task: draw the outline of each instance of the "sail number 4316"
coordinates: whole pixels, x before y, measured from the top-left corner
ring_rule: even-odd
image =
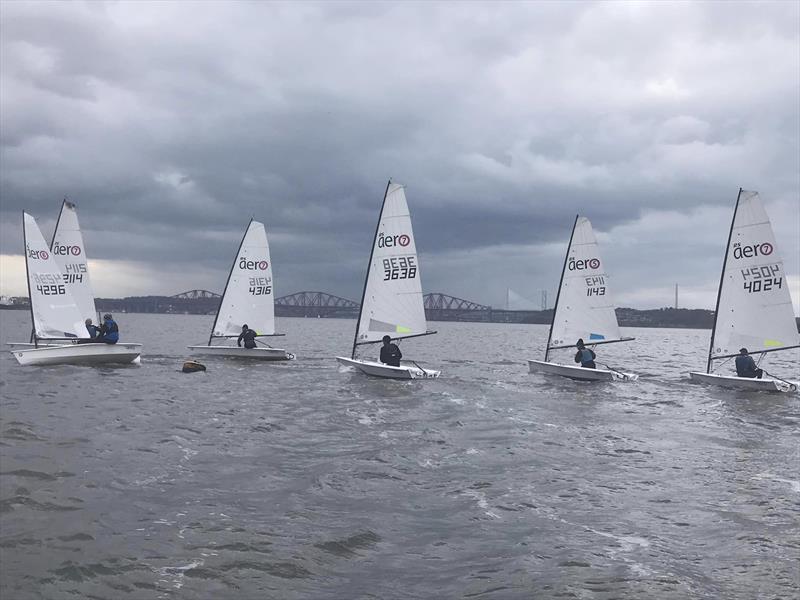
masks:
[[[755,266],[740,270],[743,278],[743,288],[750,293],[765,292],[782,288],[782,278],[779,265],[774,264],[773,265]]]
[[[256,296],[263,295],[268,295],[272,293],[271,277],[251,277],[249,280],[249,293]]]

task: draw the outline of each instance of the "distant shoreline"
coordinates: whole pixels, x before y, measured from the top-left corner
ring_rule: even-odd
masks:
[[[215,314],[219,303],[219,298],[180,298],[157,296],[119,298],[118,299],[98,298],[95,303],[99,312],[142,314],[193,314],[204,315]],[[650,309],[616,308],[619,325],[623,327],[712,329],[714,312],[706,309],[678,309],[672,308]],[[552,318],[552,309],[541,311],[516,311],[489,308],[487,310],[426,309],[427,321],[504,323],[549,325]],[[358,308],[291,306],[275,304],[275,317],[336,318],[356,319],[358,315]],[[0,310],[30,310],[26,298],[15,298],[16,304],[0,304]],[[800,318],[796,318],[798,328],[800,332]]]

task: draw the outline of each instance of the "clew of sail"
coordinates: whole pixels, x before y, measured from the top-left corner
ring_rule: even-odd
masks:
[[[275,333],[274,303],[272,268],[267,237],[264,225],[260,222],[251,220],[246,231],[231,269],[212,331],[212,337],[236,337],[241,333],[242,325],[246,324],[259,335],[271,335]]]
[[[45,241],[35,220],[31,215],[23,212],[23,229],[25,241],[25,257],[34,332],[37,339],[88,338],[88,333],[84,324],[85,317],[83,317],[66,283],[62,272]]]
[[[95,300],[90,281],[87,256],[78,220],[75,204],[64,199],[54,233],[50,249],[64,276],[64,282],[78,307],[80,314],[86,319],[95,317]]]
[[[610,293],[609,280],[590,221],[584,217],[577,216],[565,261],[563,274],[553,321],[549,349],[571,346],[581,337],[586,343],[604,343],[622,340],[615,312],[615,306]]]
[[[367,278],[356,340],[356,344],[378,342],[387,334],[394,339],[424,334],[427,330],[421,285],[419,264],[409,211],[403,186],[395,183],[389,183],[387,190],[376,234]]]
[[[757,192],[741,190],[732,225],[719,294],[718,307],[711,347],[711,359],[738,354],[740,348],[745,347],[751,352],[779,350],[800,345],[789,288],[769,218]]]

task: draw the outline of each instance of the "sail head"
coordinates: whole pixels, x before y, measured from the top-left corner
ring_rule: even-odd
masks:
[[[356,343],[368,343],[380,341],[385,335],[395,338],[409,337],[426,333],[427,327],[422,293],[419,264],[409,211],[403,186],[395,183],[390,183],[387,190],[374,243],[371,261],[368,272]]]
[[[256,221],[251,221],[246,231],[231,270],[212,332],[213,337],[224,337],[238,336],[242,330],[242,325],[246,324],[259,335],[271,335],[275,333],[274,303],[274,294],[271,259],[266,232],[263,223]]]

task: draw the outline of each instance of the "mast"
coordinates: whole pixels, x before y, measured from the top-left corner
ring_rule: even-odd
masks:
[[[52,253],[53,245],[55,241],[55,238],[57,234],[61,216],[62,216],[64,207],[67,202],[67,198],[64,198],[57,220],[50,242],[49,247]]]
[[[32,340],[35,346],[38,347],[38,339],[35,333],[35,320],[34,315],[33,300],[30,283],[29,268],[28,264],[29,260],[27,240],[25,221],[25,211],[23,211],[23,239],[25,258],[26,274],[26,278],[28,290],[30,310],[31,314],[32,332]]]
[[[561,289],[571,247],[575,229],[579,218],[578,213],[576,215],[565,256],[555,302],[546,348],[544,361],[547,362],[549,354],[551,340],[552,338],[552,332],[559,302]]]
[[[251,217],[236,253],[230,269],[228,277],[226,281],[225,287],[221,296],[214,322],[211,329],[208,343],[209,347],[214,337],[214,330],[215,330],[219,315],[231,277],[241,250],[243,243],[247,236],[250,226],[253,221],[253,217]]]
[[[379,230],[385,203],[391,183],[391,179],[388,180],[382,203],[378,221],[376,227],[371,248],[367,271],[365,276],[361,300],[353,342],[351,355],[351,359],[355,358],[360,323],[365,299],[366,291],[374,253],[374,250]]]
[[[715,308],[707,362],[707,369],[706,373],[711,374],[712,358],[715,336],[717,322],[719,311],[722,287],[724,282],[727,260],[730,249],[730,244],[739,204],[742,188],[740,187],[738,194],[729,232],[719,285]]]

